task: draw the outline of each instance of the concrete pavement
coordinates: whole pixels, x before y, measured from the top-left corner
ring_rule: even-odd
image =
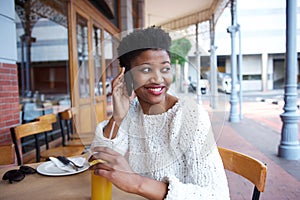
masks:
[[[300,160],[296,161],[288,161],[277,156],[278,146],[280,142],[282,121],[279,116],[283,111],[283,104],[275,104],[270,99],[275,99],[279,102],[282,101],[283,91],[272,91],[272,93],[253,92],[249,94],[244,94],[244,98],[250,100],[243,103],[243,119],[238,123],[232,123],[228,122],[229,116],[229,102],[222,102],[223,108],[213,112],[209,107],[207,101],[203,100],[203,105],[208,108],[211,118],[213,127],[217,141],[217,145],[247,154],[260,160],[266,164],[268,168],[267,173],[267,180],[265,190],[261,195],[261,200],[283,200],[287,199],[292,200],[300,199]],[[234,200],[241,199],[251,199],[253,188],[252,184],[248,181],[230,172],[227,172],[229,182],[231,198]],[[300,121],[299,126],[300,129]]]

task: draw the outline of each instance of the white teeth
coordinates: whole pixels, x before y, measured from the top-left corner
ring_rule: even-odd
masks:
[[[150,90],[154,92],[158,92],[161,91],[162,88],[147,88]]]

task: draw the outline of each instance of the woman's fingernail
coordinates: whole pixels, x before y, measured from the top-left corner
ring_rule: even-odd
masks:
[[[90,167],[91,166],[95,165],[99,163],[103,163],[101,164],[108,163],[106,161],[99,159],[95,160],[94,160],[90,162],[89,163]]]

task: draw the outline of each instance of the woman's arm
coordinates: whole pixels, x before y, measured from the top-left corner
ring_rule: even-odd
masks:
[[[164,199],[167,193],[167,189],[168,187],[167,183],[166,183],[145,177],[133,172],[126,159],[122,155],[115,151],[109,148],[105,147],[95,147],[95,151],[96,153],[92,156],[96,159],[100,159],[106,161],[106,163],[100,163],[95,165],[90,168],[95,171],[95,174],[102,176],[106,178],[110,181],[117,187],[122,190],[126,192],[133,193],[144,197],[148,199],[159,200]]]
[[[152,179],[140,176],[137,192],[134,193],[149,199],[154,200],[160,200],[165,199],[166,196],[168,191],[168,184],[164,182],[159,181]]]

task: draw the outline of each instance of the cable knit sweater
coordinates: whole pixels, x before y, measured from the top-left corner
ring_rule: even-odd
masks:
[[[168,193],[165,200],[194,200],[205,199],[203,200],[215,199],[224,200],[229,199],[229,191],[226,177],[221,158],[217,150],[208,115],[204,109],[194,101],[186,99],[177,102],[174,106],[164,113],[157,115],[145,115],[136,99],[131,102],[130,108],[119,129],[117,136],[112,141],[103,136],[103,129],[108,121],[104,121],[97,126],[95,139],[93,145],[103,145],[110,146],[117,151],[127,157],[130,165],[134,171],[144,176],[168,183]]]

